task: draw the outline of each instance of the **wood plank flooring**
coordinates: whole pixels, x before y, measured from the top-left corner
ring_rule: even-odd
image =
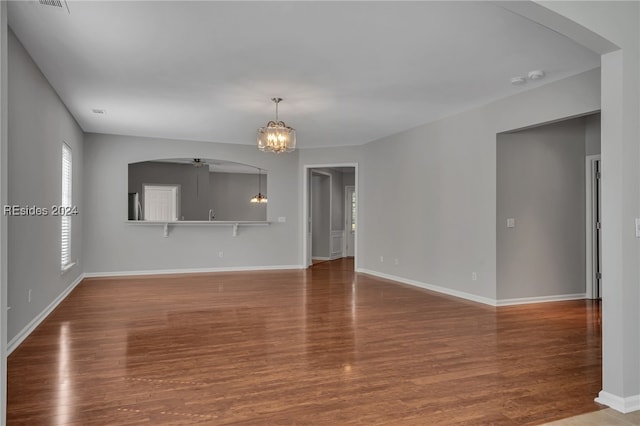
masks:
[[[293,424],[336,425],[350,424],[431,425],[535,425],[603,408],[592,401],[601,389],[600,305],[589,300],[494,308],[354,273],[352,259],[320,263],[305,271],[279,271],[85,279],[8,359],[8,425],[64,425]]]

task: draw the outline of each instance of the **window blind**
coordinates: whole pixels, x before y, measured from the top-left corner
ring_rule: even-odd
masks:
[[[62,179],[61,202],[61,206],[70,208],[72,205],[72,155],[71,148],[65,143],[62,144]],[[71,262],[71,215],[61,214],[61,267],[63,270],[67,268]]]

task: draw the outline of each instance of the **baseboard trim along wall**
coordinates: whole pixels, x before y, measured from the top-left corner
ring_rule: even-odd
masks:
[[[311,258],[314,260],[321,261],[330,261],[340,259],[344,257],[347,257],[342,255],[342,252],[340,252],[340,253],[336,255],[332,255],[329,257],[315,257]]]
[[[506,306],[537,303],[556,302],[560,301],[581,300],[586,299],[586,293],[581,293],[577,294],[556,295],[550,296],[528,297],[524,298],[502,299],[495,301],[495,306]]]
[[[94,278],[113,277],[130,276],[153,275],[168,275],[179,274],[202,273],[225,272],[240,272],[255,271],[278,270],[305,269],[305,267],[301,265],[277,265],[275,266],[249,266],[205,268],[173,269],[159,270],[147,270],[125,271],[99,272],[90,272],[84,274],[84,278]]]
[[[600,391],[598,397],[594,399],[596,402],[601,404],[606,405],[615,410],[622,413],[629,413],[640,410],[640,395],[636,395],[629,397],[624,398],[617,396],[605,391]]]
[[[459,297],[468,300],[496,307],[526,304],[576,300],[581,300],[586,298],[586,293],[548,296],[507,299],[496,300],[448,288],[421,282],[414,280],[366,269],[359,269],[355,271],[394,281],[452,296]]]
[[[370,275],[390,280],[433,291],[440,293],[449,295],[484,304],[492,306],[495,306],[496,300],[464,292],[443,287],[424,283],[417,281],[405,278],[383,273],[367,269],[363,269],[359,268],[356,272],[364,273]]]
[[[39,314],[12,339],[7,343],[7,355],[10,355],[40,324],[75,288],[84,278],[83,274],[82,274],[57,297]]]

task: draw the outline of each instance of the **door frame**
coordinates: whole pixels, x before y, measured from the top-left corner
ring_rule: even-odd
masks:
[[[347,242],[349,233],[351,232],[348,225],[351,225],[347,222],[347,218],[351,215],[351,199],[349,199],[348,195],[351,189],[353,189],[353,193],[356,194],[356,210],[358,203],[357,198],[357,194],[355,190],[355,185],[344,185],[344,195],[345,199],[344,204],[344,222],[345,226],[344,230],[343,247],[343,256],[348,256],[348,249]],[[354,232],[354,247],[355,245],[355,235],[356,231]],[[358,225],[356,220],[356,229]],[[354,249],[354,255],[355,253],[355,246]]]
[[[594,216],[594,209],[593,200],[595,176],[594,175],[594,161],[601,161],[601,154],[591,155],[585,157],[585,224],[586,228],[585,239],[586,247],[585,254],[586,256],[585,291],[587,299],[593,299],[597,293],[595,287],[598,284],[595,278],[596,268],[594,262],[594,238],[593,234]]]
[[[300,264],[302,268],[306,268],[310,266],[309,261],[309,252],[308,241],[309,223],[308,219],[309,211],[310,195],[309,191],[310,179],[310,169],[344,167],[354,167],[355,181],[354,185],[358,202],[356,206],[356,223],[360,223],[359,218],[359,207],[361,202],[361,198],[359,192],[359,171],[357,162],[349,162],[347,163],[334,163],[304,164],[302,170],[302,201],[301,218],[300,222],[302,230],[301,235],[301,252],[302,256],[300,260]],[[358,271],[358,259],[359,233],[357,228],[355,237],[354,256],[354,270]]]

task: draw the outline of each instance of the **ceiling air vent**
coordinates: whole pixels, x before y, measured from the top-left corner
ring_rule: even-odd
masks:
[[[66,0],[39,0],[39,3],[44,6],[46,6],[58,8],[61,10],[66,10],[69,14],[70,12]]]

